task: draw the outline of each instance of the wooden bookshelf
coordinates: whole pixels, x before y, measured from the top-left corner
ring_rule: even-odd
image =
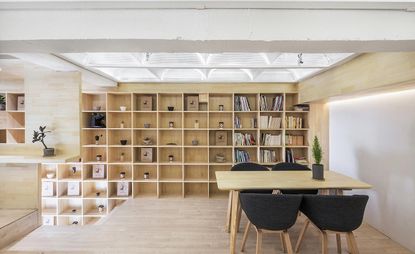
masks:
[[[21,144],[25,143],[25,114],[24,93],[16,92],[0,92],[0,95],[4,97],[5,101],[5,105],[0,107],[0,144]]]
[[[55,179],[42,179],[46,181],[53,181],[56,185],[56,195],[52,197],[43,197],[43,215],[53,219],[59,225],[70,225],[76,220],[82,225],[93,223],[110,212],[114,207],[130,198],[161,198],[224,197],[228,194],[217,189],[215,171],[228,171],[236,162],[235,152],[238,150],[248,152],[251,161],[270,167],[279,162],[285,161],[285,153],[288,148],[305,161],[309,161],[308,120],[308,112],[294,111],[294,106],[298,101],[298,95],[294,93],[208,93],[201,94],[193,93],[147,93],[89,92],[83,94],[82,149],[82,162],[77,164],[80,168],[78,175],[68,178],[72,164],[43,165],[42,173],[45,177],[49,166],[58,173]],[[68,181],[79,181],[82,194],[78,197],[69,197],[64,195]],[[234,139],[235,133],[249,134],[255,137],[255,145],[236,145]],[[91,128],[89,118],[94,113],[105,114],[105,128]],[[245,96],[250,105],[250,111],[235,111],[235,96]],[[259,124],[260,115],[281,119],[280,126],[264,127]],[[281,143],[268,145],[262,142],[261,137],[267,134],[280,136]],[[101,179],[93,179],[92,174],[94,165],[102,165],[105,169],[105,177]],[[285,117],[298,117],[302,119],[302,125],[287,129]],[[128,194],[124,196],[117,196],[117,185],[120,181],[128,186]],[[277,96],[281,96],[283,105],[277,110],[272,110],[273,99]],[[302,136],[303,143],[298,143],[302,138],[296,139],[297,143],[288,143],[285,137]],[[274,153],[274,160],[264,161],[261,156],[265,153]],[[271,108],[261,109],[261,95]],[[151,150],[151,157],[143,158],[142,153]],[[71,208],[76,209],[79,214],[67,213]],[[235,117],[239,118],[241,126],[235,126]],[[189,104],[190,99],[198,101],[197,107],[193,104]],[[98,212],[98,205],[104,205],[103,212]],[[101,161],[96,161],[96,155],[101,155]],[[218,136],[224,139],[217,143]],[[121,171],[125,173],[124,177],[120,178]],[[126,140],[126,144],[122,144],[120,140]]]

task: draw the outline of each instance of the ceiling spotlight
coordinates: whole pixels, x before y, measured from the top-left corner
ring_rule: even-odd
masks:
[[[148,62],[150,58],[151,54],[152,53],[146,53],[145,58],[146,56],[146,61]]]
[[[304,53],[300,53],[299,55],[298,53],[298,58],[297,62],[298,60],[298,65],[300,65],[304,63],[303,61],[302,54]]]

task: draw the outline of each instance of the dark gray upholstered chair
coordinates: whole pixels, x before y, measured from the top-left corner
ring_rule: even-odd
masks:
[[[306,171],[311,170],[311,169],[304,165],[299,164],[297,163],[293,163],[283,162],[274,165],[271,170],[274,171]],[[281,193],[286,194],[317,194],[318,192],[318,190],[313,189],[311,190],[281,190]]]
[[[242,192],[240,195],[240,200],[241,206],[248,218],[250,223],[253,225],[257,233],[257,238],[256,253],[258,254],[261,252],[262,238],[262,234],[268,232],[280,232],[284,250],[286,250],[289,254],[293,253],[290,239],[287,230],[295,224],[302,199],[302,195],[280,195],[268,194],[246,193]],[[241,251],[244,251],[246,241],[249,228],[250,225],[248,224],[244,234]]]
[[[355,239],[353,233],[362,223],[363,218],[366,205],[368,201],[368,195],[336,196],[330,195],[326,196],[322,195],[304,195],[302,205],[301,203],[300,211],[308,217],[308,221],[305,224],[301,232],[295,248],[296,252],[298,251],[303,239],[304,233],[310,221],[320,230],[322,237],[322,253],[327,253],[327,232],[334,232],[336,236],[338,252],[341,253],[341,241],[340,234],[346,234],[347,242],[349,246],[349,251],[353,254],[357,254],[358,251]]]
[[[262,165],[256,163],[248,162],[244,162],[246,163],[241,163],[234,165],[231,169],[231,171],[268,171],[270,170],[266,167]],[[232,195],[233,194],[229,193],[229,197],[227,215],[227,221],[226,228],[229,233],[230,230],[230,219],[232,200]],[[250,190],[247,192],[254,193],[272,193],[273,190]],[[238,219],[237,224],[239,229],[239,223],[241,215],[241,210],[239,210],[238,213]]]

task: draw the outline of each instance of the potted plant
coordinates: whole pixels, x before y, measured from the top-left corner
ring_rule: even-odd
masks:
[[[45,136],[46,138],[46,133],[50,133],[50,131],[45,131],[46,127],[47,126],[40,126],[39,129],[39,131],[34,130],[32,143],[41,142],[44,147],[43,151],[43,155],[44,157],[53,156],[55,155],[55,149],[53,148],[49,148],[45,145],[44,140]]]
[[[322,149],[317,136],[315,136],[313,142],[312,151],[312,155],[315,162],[312,166],[312,178],[315,179],[320,180],[324,180],[324,167],[321,163],[322,157]]]
[[[1,95],[0,96],[0,111],[4,111],[6,107],[6,101],[5,96]]]

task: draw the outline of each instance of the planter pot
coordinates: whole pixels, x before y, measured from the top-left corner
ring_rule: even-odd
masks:
[[[324,180],[324,166],[321,164],[313,164],[312,167],[312,178],[318,180]]]
[[[48,157],[55,156],[55,152],[54,148],[46,148],[48,149],[43,149],[43,155],[44,157]]]

